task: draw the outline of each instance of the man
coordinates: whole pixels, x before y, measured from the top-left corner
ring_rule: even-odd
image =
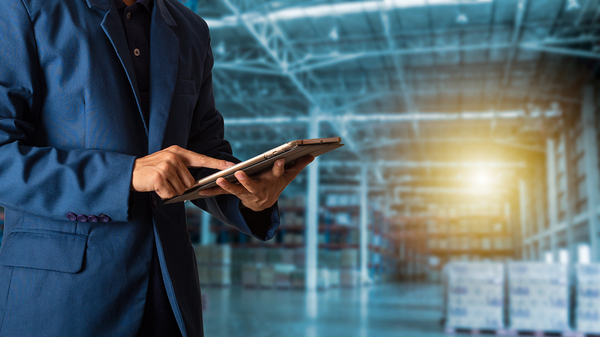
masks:
[[[195,259],[186,228],[183,204],[161,205],[160,199],[179,195],[198,178],[231,166],[234,161],[229,143],[223,139],[223,120],[214,103],[211,75],[213,60],[206,22],[175,0],[39,0],[7,0],[0,14],[0,204],[6,207],[5,230],[0,255],[0,336],[202,336],[200,293]],[[255,180],[236,172],[241,186],[219,179],[219,187],[203,193],[210,197],[195,201],[196,205],[245,233],[266,241],[272,237],[280,221],[276,201],[284,187],[313,159],[304,158],[285,171],[281,161]]]

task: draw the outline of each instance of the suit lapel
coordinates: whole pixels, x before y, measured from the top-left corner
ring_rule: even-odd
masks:
[[[149,153],[153,153],[162,149],[163,141],[167,124],[177,78],[178,62],[179,39],[170,27],[177,25],[165,6],[163,0],[155,0],[154,9],[152,15],[151,38],[150,47],[151,51],[150,68],[150,116],[148,149]]]
[[[112,0],[88,0],[88,4],[89,6],[106,12],[103,20],[101,26],[103,30],[109,39],[126,73],[135,97],[139,114],[144,124],[146,135],[148,135],[148,121],[145,120],[144,115],[141,108],[138,89],[130,53],[128,47],[127,41],[123,30],[121,21],[118,15],[118,11]]]

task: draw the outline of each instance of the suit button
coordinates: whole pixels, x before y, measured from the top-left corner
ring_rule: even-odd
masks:
[[[70,212],[67,214],[67,218],[71,221],[76,221],[77,219],[77,215],[74,213]]]
[[[98,222],[99,220],[99,218],[98,217],[94,215],[90,215],[89,217],[88,215],[88,221],[93,222]]]
[[[86,222],[88,221],[88,217],[85,215],[82,214],[77,216],[77,221],[82,222]]]
[[[100,214],[98,217],[101,223],[102,222],[110,222],[111,220],[111,218],[107,215],[103,214]]]

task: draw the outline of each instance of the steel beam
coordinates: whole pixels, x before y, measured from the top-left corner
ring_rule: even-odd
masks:
[[[578,57],[583,58],[600,59],[600,53],[578,49],[568,48],[555,47],[547,46],[535,43],[524,43],[520,45],[520,48],[544,52],[564,55]]]
[[[468,168],[500,168],[504,169],[511,168],[523,168],[527,167],[526,162],[472,162],[468,161],[446,162],[420,161],[406,161],[398,160],[386,161],[381,160],[369,162],[369,165],[373,166],[389,168]],[[365,163],[360,161],[322,161],[319,166],[326,167],[360,167]]]
[[[349,122],[369,123],[368,122],[392,123],[412,122],[416,120],[421,122],[438,121],[479,120],[487,120],[495,118],[500,119],[537,118],[543,117],[547,118],[558,117],[562,115],[561,111],[552,110],[536,113],[527,114],[524,110],[514,110],[515,111],[485,112],[464,112],[458,113],[436,112],[420,112],[396,113],[392,112],[365,114],[330,115],[324,114],[311,117],[307,116],[294,117],[288,116],[261,117],[251,118],[226,118],[224,123],[228,126],[234,126],[238,125],[245,126],[249,125],[276,124],[286,124],[309,123],[312,118],[322,121],[340,125]]]

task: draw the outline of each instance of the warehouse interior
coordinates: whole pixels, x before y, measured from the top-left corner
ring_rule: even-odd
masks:
[[[188,219],[193,241],[197,240],[200,279],[205,297],[205,331],[208,336],[439,336],[458,334],[535,335],[600,334],[600,279],[581,277],[581,266],[600,262],[599,230],[598,91],[598,67],[600,56],[600,0],[394,0],[370,1],[300,0],[189,0],[184,3],[209,23],[215,60],[213,75],[217,106],[225,118],[226,132],[236,155],[243,160],[293,139],[341,136],[346,146],[320,157],[284,193],[279,202],[282,222],[275,239],[262,244],[189,207]],[[535,289],[529,301],[518,296]],[[533,277],[518,274],[525,267]]]
[[[282,222],[273,240],[263,242],[245,235],[186,202],[188,230],[196,251],[203,298],[205,336],[213,337],[236,336],[358,336],[362,337],[475,335],[600,336],[600,165],[598,148],[600,119],[600,0],[179,0],[208,23],[214,59],[213,80],[216,103],[225,120],[225,134],[238,158],[246,159],[294,139],[341,137],[345,146],[315,160],[285,191],[278,202]]]

